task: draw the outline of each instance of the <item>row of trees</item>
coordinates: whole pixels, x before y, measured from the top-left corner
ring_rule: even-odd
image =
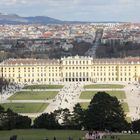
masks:
[[[1,105],[0,108],[0,130],[4,130],[19,129],[25,129],[30,128],[31,124],[31,119],[25,116],[22,116],[18,114],[13,112],[13,111],[9,109],[5,110],[4,109]]]
[[[7,86],[8,88],[9,82],[8,81],[0,77],[0,91],[1,93],[2,89],[6,89]]]
[[[79,103],[74,108],[73,112],[71,112],[67,109],[61,109],[49,114],[47,113],[43,114],[35,119],[33,125],[31,126],[31,120],[30,118],[21,116],[15,113],[9,109],[6,112],[1,106],[0,109],[0,129],[19,129],[32,128],[30,127],[36,128],[55,129],[80,129],[80,130],[84,128],[86,130],[100,130],[104,131],[106,130],[116,132],[120,132],[124,130],[126,131],[131,130],[135,131],[133,132],[139,131],[140,133],[140,120],[135,121],[131,123],[131,124],[126,121],[125,117],[126,117],[122,108],[121,104],[116,97],[113,97],[108,94],[104,92],[98,92],[93,98],[90,103],[90,104],[86,110],[82,109]]]
[[[135,57],[140,56],[140,45],[139,43],[127,42],[123,44],[120,44],[116,42],[114,43],[112,44],[114,45],[110,45],[110,43],[102,44],[98,47],[97,46],[96,53],[96,57],[99,58],[120,58],[132,56]]]
[[[62,129],[80,129],[80,131],[83,127],[85,130],[99,130],[104,131],[106,130],[115,132],[128,131],[132,131],[136,132],[136,131],[140,132],[140,120],[137,120],[131,123],[126,122],[126,117],[123,109],[121,104],[116,97],[113,97],[108,94],[104,92],[98,92],[93,98],[90,103],[90,104],[86,110],[85,110],[81,108],[80,104],[77,104],[74,108],[73,112],[71,114],[68,109],[58,110],[53,113],[49,114],[43,114],[34,120],[34,127],[37,128],[57,129],[61,128]],[[60,118],[63,123],[59,125],[58,121],[59,123]]]
[[[83,128],[87,130],[99,130],[120,131],[129,129],[129,125],[125,119],[125,115],[121,105],[119,101],[118,101],[116,97],[113,97],[108,94],[103,92],[98,92],[91,101],[89,107],[88,105],[88,109],[84,110],[81,108],[80,104],[77,104],[74,108],[73,112],[71,114],[68,109],[56,111],[52,114],[49,115],[54,117],[52,123],[52,128],[53,126],[53,122],[55,122],[56,126],[57,126],[59,118],[60,115],[63,123],[61,127],[65,128],[74,129],[81,129]],[[48,117],[48,114],[43,114],[35,120],[35,127],[40,128],[43,126],[44,128],[48,128],[48,126],[50,126],[51,121],[46,121],[48,122],[42,123],[45,121],[44,116]]]

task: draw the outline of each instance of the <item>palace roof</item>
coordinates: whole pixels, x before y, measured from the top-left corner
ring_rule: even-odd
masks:
[[[0,64],[3,65],[42,65],[51,64],[49,65],[54,64],[59,64],[60,63],[59,60],[53,59],[9,59],[4,61]]]

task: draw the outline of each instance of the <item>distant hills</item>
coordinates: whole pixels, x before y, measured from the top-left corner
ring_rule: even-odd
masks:
[[[49,17],[45,16],[41,16],[29,17],[22,17],[18,15],[14,14],[6,14],[0,13],[0,24],[62,24],[66,22],[64,21],[63,21]]]
[[[46,16],[42,16],[26,17],[22,17],[16,14],[6,14],[0,13],[0,24],[67,24],[72,23],[70,24],[81,23],[92,23],[90,22],[74,21],[64,21],[53,18]],[[96,23],[119,23],[117,22],[93,22]]]

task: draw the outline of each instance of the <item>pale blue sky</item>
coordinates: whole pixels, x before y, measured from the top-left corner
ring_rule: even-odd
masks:
[[[123,21],[140,22],[140,0],[0,0],[0,12],[5,13],[14,13],[18,14],[22,16],[37,16],[39,15],[48,16],[63,20],[70,20],[91,21]]]

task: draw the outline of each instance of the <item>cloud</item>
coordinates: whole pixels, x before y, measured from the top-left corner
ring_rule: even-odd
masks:
[[[36,15],[44,15],[64,20],[85,20],[96,21],[111,20],[132,21],[140,21],[140,18],[138,13],[140,13],[140,0],[39,0],[0,0],[0,7],[1,11],[0,12],[9,13],[14,13],[25,16],[31,15],[35,16]]]
[[[27,4],[28,1],[26,0],[1,0],[0,3],[2,5],[8,5],[6,6],[11,5],[23,4]]]

